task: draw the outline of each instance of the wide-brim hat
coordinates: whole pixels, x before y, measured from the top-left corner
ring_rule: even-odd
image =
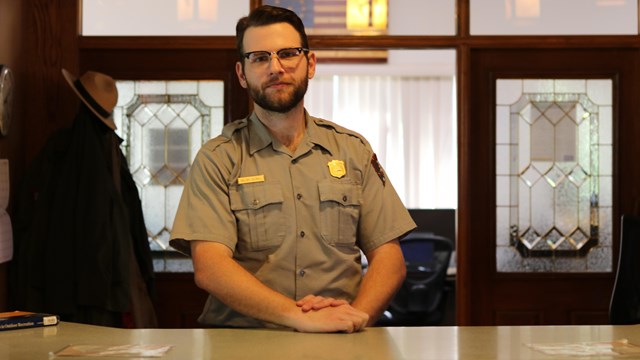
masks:
[[[76,78],[66,70],[62,68],[62,74],[73,90],[88,108],[111,129],[115,131],[116,127],[113,117],[113,109],[117,103],[118,93],[114,79],[107,75],[93,71],[87,71],[78,79]]]

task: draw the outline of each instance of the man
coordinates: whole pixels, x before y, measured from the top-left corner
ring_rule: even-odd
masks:
[[[254,112],[249,117],[226,125],[221,135],[205,144],[193,163],[174,222],[171,246],[192,256],[196,284],[211,294],[199,321],[213,326],[236,327],[263,327],[282,326],[305,332],[355,332],[375,323],[403,281],[406,271],[398,239],[416,227],[387,178],[370,146],[360,135],[328,121],[308,116],[302,101],[309,81],[315,73],[316,55],[309,51],[303,24],[295,13],[282,8],[262,6],[238,22],[236,30],[240,60],[236,65],[237,77],[254,101]],[[361,249],[370,264],[364,278],[360,261]]]

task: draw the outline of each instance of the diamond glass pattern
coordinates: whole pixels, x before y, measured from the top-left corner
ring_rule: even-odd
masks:
[[[541,175],[536,169],[534,166],[529,166],[524,173],[520,174],[520,179],[526,184],[530,187],[539,179],[540,179]]]
[[[497,186],[497,199],[512,198],[500,201],[497,209],[500,214],[508,214],[509,221],[501,220],[496,224],[509,229],[498,229],[497,234],[510,234],[510,241],[496,240],[496,264],[498,272],[610,271],[612,258],[601,255],[610,252],[611,242],[601,243],[599,238],[610,238],[611,224],[610,220],[602,221],[602,216],[610,216],[610,200],[605,204],[597,200],[603,198],[610,199],[610,175],[600,173],[601,163],[609,169],[611,161],[611,142],[602,142],[600,131],[609,133],[611,125],[612,83],[610,79],[600,80],[524,79],[519,87],[513,79],[504,80],[498,79],[496,91],[520,91],[520,97],[502,94],[496,97],[514,99],[510,105],[504,102],[495,105],[497,109],[510,106],[510,130],[502,133],[510,134],[510,139],[496,142],[496,151],[507,151],[511,154],[495,156],[497,161],[509,161],[510,165],[495,165],[501,169],[509,169],[510,174],[500,173],[501,177],[510,176],[511,187]],[[517,250],[523,261],[513,261],[513,252],[507,249]],[[592,100],[591,94],[599,103]],[[500,210],[508,206],[507,211]]]
[[[169,250],[168,243],[172,224],[185,180],[189,172],[190,165],[200,147],[209,139],[217,134],[210,133],[210,129],[221,129],[223,122],[223,95],[224,83],[220,81],[128,81],[117,81],[120,96],[114,114],[122,114],[122,118],[114,119],[118,125],[118,134],[123,140],[123,151],[128,159],[131,173],[139,189],[151,249],[156,251]]]
[[[580,187],[585,181],[589,179],[589,175],[586,172],[581,166],[577,165],[576,165],[568,175],[568,179],[572,182],[578,187]]]
[[[551,187],[555,188],[556,187],[564,180],[565,176],[561,170],[556,166],[554,165],[549,171],[544,174],[544,177]]]

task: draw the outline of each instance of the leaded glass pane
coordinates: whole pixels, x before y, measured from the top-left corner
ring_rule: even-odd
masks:
[[[118,103],[114,112],[114,120],[118,128],[116,132],[123,139],[122,148],[128,160],[130,170],[140,192],[145,221],[152,250],[167,250],[170,232],[182,191],[184,182],[188,174],[191,162],[204,142],[220,133],[223,125],[223,81],[126,81],[117,81],[119,96]]]
[[[496,172],[497,237],[496,242],[497,270],[502,272],[611,272],[611,242],[612,124],[612,80],[556,79],[498,79],[497,83],[496,104]]]

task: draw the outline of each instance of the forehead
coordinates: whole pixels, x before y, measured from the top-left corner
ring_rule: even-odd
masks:
[[[246,52],[262,50],[267,50],[274,51],[282,48],[291,47],[296,47],[301,46],[300,36],[293,26],[287,23],[278,23],[274,24],[248,28],[245,33],[243,40],[244,51]]]

